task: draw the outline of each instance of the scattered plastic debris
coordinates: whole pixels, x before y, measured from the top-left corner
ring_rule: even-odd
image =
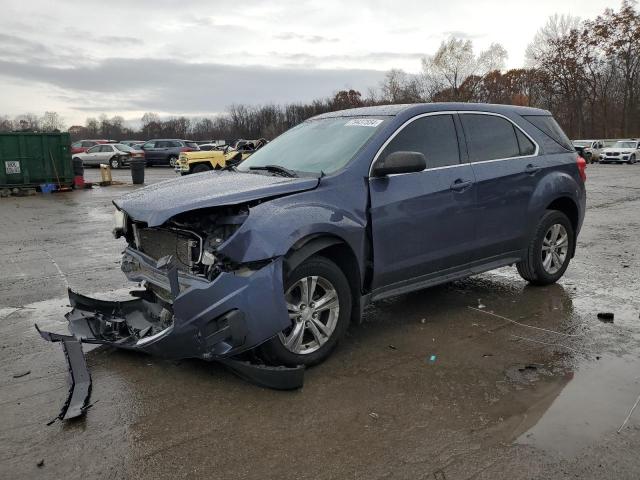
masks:
[[[608,323],[613,323],[614,319],[614,313],[610,312],[600,312],[597,314],[597,318],[603,322]]]
[[[31,370],[27,370],[25,371],[13,374],[13,378],[20,378],[30,374],[31,372]]]
[[[397,350],[397,347],[393,345],[389,344],[391,345],[388,345],[388,348],[392,350]]]
[[[481,299],[478,299],[478,304],[477,308],[479,309],[483,309],[487,307],[482,303]]]
[[[426,318],[422,318],[421,321],[422,324],[425,324],[426,322]]]
[[[374,412],[371,412],[370,411],[369,416],[374,419],[378,419],[379,417],[379,415],[378,414]]]
[[[37,463],[37,467],[40,468],[42,468],[44,465],[44,459],[40,459]]]
[[[434,362],[436,361],[436,355],[432,355],[429,357],[429,361],[433,363]]]

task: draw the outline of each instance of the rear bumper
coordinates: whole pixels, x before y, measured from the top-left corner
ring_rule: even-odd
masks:
[[[160,302],[152,295],[143,295],[146,291],[138,292],[140,297],[121,302],[104,301],[83,296],[70,291],[69,296],[73,310],[66,315],[70,330],[75,337],[86,343],[108,344],[120,348],[136,350],[170,359],[197,358],[208,360],[224,359],[255,347],[274,336],[288,326],[288,316],[282,288],[282,259],[275,260],[245,276],[224,272],[211,282],[157,264],[147,257],[131,249],[126,249],[122,267],[130,281],[145,281],[171,293],[170,302]]]

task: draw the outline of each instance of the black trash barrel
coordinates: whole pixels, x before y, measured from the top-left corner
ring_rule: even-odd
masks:
[[[84,170],[83,163],[82,159],[76,157],[72,159],[74,177],[83,177],[84,173]]]
[[[132,179],[133,184],[144,184],[145,168],[145,160],[136,159],[132,159],[130,162],[131,173]]]

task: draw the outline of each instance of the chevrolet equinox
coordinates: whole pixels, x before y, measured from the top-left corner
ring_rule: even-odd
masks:
[[[128,279],[142,286],[128,302],[105,302],[69,292],[73,309],[67,316],[72,334],[83,342],[104,343],[173,358],[191,357],[222,361],[248,351],[268,365],[290,366],[313,365],[325,360],[368,303],[513,264],[524,279],[537,286],[555,282],[563,275],[573,257],[585,210],[585,163],[547,110],[503,105],[436,103],[358,108],[319,115],[285,132],[236,167],[191,175],[138,189],[115,201],[115,235],[127,240],[121,267]]]

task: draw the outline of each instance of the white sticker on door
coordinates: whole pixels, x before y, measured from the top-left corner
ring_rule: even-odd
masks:
[[[360,118],[358,119],[353,119],[348,121],[345,125],[346,126],[352,126],[373,127],[377,127],[381,122],[382,124],[382,120],[378,119],[372,119]]]

